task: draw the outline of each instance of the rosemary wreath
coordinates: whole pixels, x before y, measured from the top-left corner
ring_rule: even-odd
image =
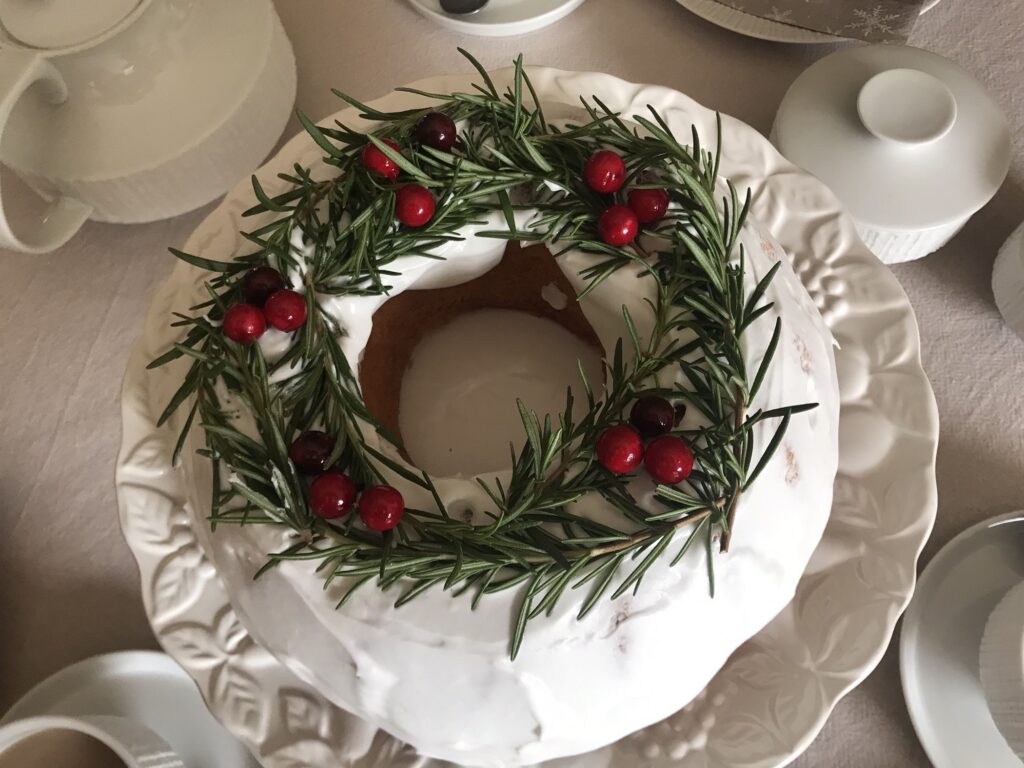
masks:
[[[484,69],[464,50],[482,80],[470,93],[439,94],[403,89],[438,101],[437,109],[459,124],[459,142],[449,150],[423,146],[397,150],[428,109],[383,113],[337,91],[338,96],[380,127],[369,136],[340,124],[322,128],[299,116],[332,171],[326,179],[299,165],[286,175],[287,191],[270,197],[253,176],[256,204],[245,214],[273,213],[272,222],[244,234],[253,252],[224,263],[173,250],[175,256],[214,275],[205,283],[208,297],[173,322],[185,336],[150,364],[151,369],[186,355],[192,364],[158,422],[188,403],[188,414],[175,447],[175,461],[197,416],[214,472],[210,524],[282,525],[295,531],[294,545],[270,554],[261,572],[284,560],[315,560],[326,584],[347,579],[343,603],[366,582],[398,589],[397,606],[437,585],[477,601],[500,590],[522,587],[510,652],[515,658],[529,620],[553,609],[568,590],[582,590],[581,619],[603,597],[637,590],[650,566],[664,555],[675,565],[696,541],[706,547],[710,591],[714,593],[713,547],[727,551],[739,498],[766,465],[793,416],[814,404],[747,412],[768,370],[779,339],[779,320],[758,369],[748,376],[740,336],[772,306],[762,301],[775,267],[747,294],[744,289],[744,253],[737,240],[749,207],[729,182],[718,199],[720,135],[713,151],[704,148],[694,127],[689,147],[679,142],[656,110],[624,120],[596,98],[580,100],[590,120],[561,126],[549,122],[519,57],[511,87],[500,93]],[[507,482],[479,480],[493,505],[486,524],[475,525],[448,514],[428,475],[398,463],[361,440],[363,423],[395,442],[367,408],[338,340],[345,330],[319,307],[322,296],[383,294],[404,256],[428,254],[494,210],[502,212],[508,228],[478,236],[543,242],[592,254],[581,297],[623,266],[639,264],[656,287],[653,333],[642,339],[624,307],[626,334],[607,363],[605,387],[597,391],[584,379],[586,406],[579,415],[569,392],[563,412],[541,418],[519,406],[526,435]],[[641,507],[628,490],[629,476],[610,472],[594,457],[598,437],[641,395],[660,395],[696,408],[706,426],[675,432],[692,446],[696,467],[682,484],[657,486],[655,510]],[[431,492],[435,509],[404,508],[400,523],[381,534],[357,523],[354,516],[326,520],[311,509],[308,480],[288,454],[291,439],[312,428],[334,436],[328,464],[338,466],[360,487],[383,482],[386,469]],[[300,275],[307,316],[282,358],[269,363],[257,345],[238,344],[225,336],[221,320],[241,297],[244,274],[269,263],[284,275]],[[633,187],[665,189],[673,205],[659,221],[643,227],[643,239],[616,246],[600,238],[595,223],[609,201],[581,181],[581,170],[595,149],[611,149],[625,159],[626,179]],[[438,205],[427,223],[416,228],[394,226],[398,173],[431,191]],[[621,526],[601,524],[574,513],[574,501],[597,492],[621,512]],[[764,420],[778,420],[773,437],[755,461],[752,428]],[[394,174],[371,173],[360,160],[369,145],[394,166]],[[240,429],[226,398],[242,401],[255,420],[255,435]],[[664,389],[654,383],[661,372],[681,372],[683,382]],[[526,230],[517,229],[515,211],[526,207],[536,212]],[[622,345],[633,346],[628,363]]]

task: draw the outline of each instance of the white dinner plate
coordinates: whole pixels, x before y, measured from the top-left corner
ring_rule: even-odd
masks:
[[[450,14],[442,10],[439,0],[409,0],[413,7],[422,14],[443,26],[460,32],[481,36],[498,37],[524,34],[535,31],[559,21],[581,5],[585,0],[489,0],[488,4],[475,13],[460,15]]]
[[[934,397],[921,365],[918,329],[907,297],[892,273],[865,247],[836,197],[820,182],[785,160],[760,133],[734,118],[723,115],[721,173],[753,196],[752,213],[776,236],[841,347],[836,354],[840,390],[839,469],[829,524],[790,605],[733,655],[696,700],[676,714],[596,752],[556,761],[558,768],[774,768],[787,764],[811,743],[838,700],[875,668],[914,589],[917,558],[932,528],[937,501],[935,471],[938,419]],[[181,262],[153,299],[141,339],[128,363],[122,399],[123,441],[116,472],[122,528],[139,566],[145,607],[158,639],[196,681],[216,716],[270,768],[330,765],[334,768],[441,768],[436,762],[420,760],[408,747],[338,708],[261,647],[241,624],[190,523],[185,474],[171,465],[171,455],[187,409],[180,409],[162,429],[154,426],[177,382],[173,367],[146,371],[145,365],[168,348],[179,332],[169,326],[172,310],[193,304],[207,274]],[[713,144],[717,115],[683,94],[664,87],[633,84],[605,74],[529,68],[530,78],[544,104],[578,106],[580,96],[594,96],[629,117],[654,106],[678,135],[689,136],[691,126]],[[252,223],[241,216],[254,200],[250,181],[239,184],[191,236],[183,249],[213,259],[229,259],[250,248],[239,233]],[[297,164],[316,169],[324,153],[307,134],[295,137],[257,175],[268,194],[278,194],[286,184],[278,177]],[[439,94],[467,90],[478,76],[454,75],[421,80],[412,87]],[[383,111],[426,107],[431,101],[410,92],[394,92],[370,103]],[[512,83],[511,69],[491,73],[499,91]],[[332,116],[347,122],[353,113]]]
[[[715,0],[677,0],[677,2],[693,13],[714,24],[744,35],[769,41],[799,44],[818,44],[843,42],[843,38],[756,16],[724,4]],[[929,0],[922,9],[922,14],[934,8],[942,0]]]
[[[905,698],[915,730],[935,768],[1021,768],[1022,764],[999,732],[988,710],[979,675],[979,653],[986,622],[993,609],[1012,587],[1024,581],[1024,510],[983,521],[960,533],[933,558],[921,576],[917,591],[905,615],[900,642],[901,672]]]
[[[166,741],[181,758],[187,768],[257,768],[257,764],[243,745],[233,737],[211,716],[191,678],[166,654],[148,651],[126,651],[92,657],[62,669],[30,690],[0,720],[0,725],[36,715],[118,715],[144,724]]]

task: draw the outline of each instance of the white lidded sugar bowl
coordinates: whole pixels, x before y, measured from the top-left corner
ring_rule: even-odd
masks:
[[[1010,136],[1005,114],[977,81],[957,64],[921,49],[899,45],[873,45],[848,48],[821,59],[801,74],[786,93],[777,114],[771,138],[784,156],[827,183],[848,208],[865,243],[887,264],[924,257],[948,242],[978,210],[994,196],[1007,175],[1011,161]]]
[[[28,252],[47,252],[66,242],[86,219],[124,223],[144,222],[180,214],[215,199],[262,161],[276,143],[290,115],[296,88],[295,58],[270,0],[0,0],[0,160],[50,202],[46,212],[14,231],[0,205],[0,246]]]

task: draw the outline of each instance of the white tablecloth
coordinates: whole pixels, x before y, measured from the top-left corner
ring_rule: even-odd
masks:
[[[118,391],[127,354],[138,333],[150,292],[173,266],[165,247],[181,244],[208,209],[159,223],[134,226],[90,224],[63,250],[40,258],[0,252],[0,528],[0,712],[40,679],[69,663],[94,653],[155,645],[141,606],[135,566],[118,530],[112,472],[120,435]],[[1016,141],[1012,177],[993,201],[940,253],[896,269],[922,324],[924,361],[938,397],[943,433],[938,459],[940,503],[938,521],[924,561],[956,532],[987,516],[1024,507],[1024,346],[1001,322],[990,291],[991,263],[1000,244],[1024,215],[1024,0],[946,0],[921,20],[910,42],[958,61],[985,83],[1009,114]],[[529,63],[607,72],[635,81],[669,85],[767,132],[779,99],[799,72],[832,48],[787,46],[743,38],[703,22],[669,0],[589,0],[565,21],[527,37],[492,40],[466,37],[437,28],[414,13],[403,0],[278,0],[277,5],[297,53],[299,76],[298,108],[317,118],[339,108],[332,85],[369,100],[394,86],[432,74],[469,69],[455,47],[465,46],[488,66],[505,66],[521,50]],[[911,729],[900,691],[895,645],[872,676],[840,703],[822,733],[796,766],[923,768],[929,764]]]

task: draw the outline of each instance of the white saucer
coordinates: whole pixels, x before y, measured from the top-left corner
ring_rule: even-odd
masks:
[[[0,724],[36,715],[74,715],[97,714],[120,715],[143,723],[163,738],[177,753],[188,768],[259,768],[257,764],[243,745],[228,733],[209,713],[194,683],[171,658],[162,653],[143,651],[127,651],[93,657],[64,668],[30,690],[0,720]]]
[[[450,29],[469,34],[492,37],[511,36],[532,32],[552,24],[566,16],[582,4],[585,0],[490,0],[486,6],[473,14],[453,15],[443,11],[438,0],[409,0],[413,7],[423,15]]]
[[[714,24],[744,35],[770,41],[800,44],[819,44],[841,42],[843,38],[755,16],[715,0],[677,0],[677,2],[693,13]],[[938,5],[941,0],[931,0],[921,9],[923,14]]]
[[[991,611],[1010,588],[1024,580],[1024,510],[986,520],[959,534],[938,553],[925,569],[904,619],[900,643],[902,685],[913,725],[934,768],[963,768],[968,765],[989,768],[1018,768],[1022,765],[998,731],[988,711],[979,677],[979,653],[982,634]]]

